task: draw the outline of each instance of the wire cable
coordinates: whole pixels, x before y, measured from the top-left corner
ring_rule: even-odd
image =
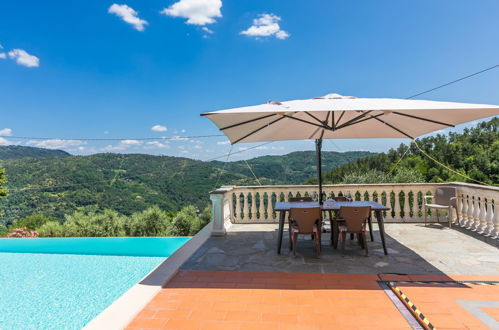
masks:
[[[490,184],[474,179],[467,175],[459,172],[444,164],[440,162],[436,159],[424,151],[419,145],[416,140],[412,140],[412,141],[419,151],[424,155],[437,164],[443,167],[449,171],[453,173],[463,177],[469,180],[486,186],[490,186]]]
[[[253,171],[251,167],[247,161],[248,160],[244,160],[244,161],[249,169],[253,175],[255,179],[260,186],[262,185],[260,181],[257,177]]]
[[[43,137],[16,136],[0,135],[0,137],[11,139],[24,140],[47,140],[70,141],[118,141],[135,140],[139,141],[162,140],[176,140],[180,141],[188,139],[201,138],[223,137],[223,134],[214,134],[210,135],[203,135],[181,136],[157,137],[135,138],[65,138]]]
[[[213,189],[216,189],[218,186],[219,181],[224,171],[227,164],[232,151],[233,145],[231,145],[230,148],[229,153],[227,155],[226,161],[225,161],[221,171],[219,173],[217,180]]]
[[[449,82],[435,87],[427,90],[408,97],[406,97],[406,99],[410,99],[436,90],[450,85],[461,81],[472,77],[491,70],[499,67],[499,63],[495,65],[487,68],[477,72],[468,75],[458,79]]]

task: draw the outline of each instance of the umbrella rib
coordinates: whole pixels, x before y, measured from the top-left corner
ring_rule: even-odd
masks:
[[[235,144],[241,141],[263,129],[285,118],[286,117],[280,117],[269,123],[249,133],[244,136],[233,142],[233,144]]]
[[[348,125],[343,125],[340,127],[338,128],[342,128],[358,124],[365,121],[369,120],[374,119],[383,115],[384,115],[382,112],[381,114],[373,115],[375,116],[370,116],[367,118],[365,118],[355,122],[356,123],[352,123]]]
[[[342,112],[337,121],[335,125],[334,123],[334,127],[337,127],[340,121],[345,113],[345,111],[342,111]]]
[[[306,114],[321,124],[325,125],[323,124],[325,123],[318,118],[307,111],[304,111]],[[327,118],[326,121],[327,123]]]
[[[334,131],[335,129],[335,113],[334,111],[330,111],[331,115],[331,126]]]
[[[362,112],[362,114],[346,122],[337,128],[338,129],[358,123],[356,121],[364,117],[373,111],[374,110],[370,110],[366,112]]]
[[[275,114],[277,113],[274,113],[267,115],[256,118],[255,118],[238,123],[234,124],[224,127],[220,128],[221,131],[224,130],[242,125],[256,121],[263,119],[269,118],[269,117],[277,115]]]
[[[414,140],[415,139],[411,136],[407,134],[401,130],[386,122],[374,116],[370,118],[372,118],[384,124],[393,129],[409,138]]]
[[[421,117],[403,113],[394,111],[393,113],[399,115],[404,116],[415,119],[421,120],[438,124],[450,127],[455,127],[455,125],[450,124],[429,119]]]
[[[321,125],[302,119],[298,118],[297,118],[284,114],[283,117],[291,119],[302,122],[307,123],[307,124],[315,126],[326,129],[331,129],[323,124]]]

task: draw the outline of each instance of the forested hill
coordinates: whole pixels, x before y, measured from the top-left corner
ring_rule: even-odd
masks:
[[[9,195],[0,201],[0,224],[7,223],[32,214],[42,214],[63,220],[65,214],[71,214],[79,207],[91,206],[101,209],[113,209],[126,215],[143,210],[149,206],[156,205],[167,211],[178,211],[181,207],[192,204],[202,209],[210,202],[208,192],[217,186],[224,185],[256,185],[257,183],[245,162],[227,163],[224,169],[224,162],[204,162],[185,158],[136,154],[99,154],[88,156],[69,156],[65,153],[59,157],[23,158],[11,158],[0,162],[0,167],[4,167],[8,178]],[[297,152],[282,156],[266,156],[247,160],[262,184],[297,184],[302,183],[315,173],[315,152]],[[331,168],[371,154],[367,152],[350,152],[346,153],[324,152],[324,168]]]
[[[499,185],[499,118],[495,117],[489,121],[480,123],[474,128],[466,129],[461,133],[451,133],[447,135],[439,135],[422,138],[417,140],[418,144],[425,153],[429,154],[439,162],[473,179],[492,185]],[[338,167],[324,174],[325,183],[378,183],[382,181],[387,182],[442,182],[455,181],[474,182],[452,172],[436,163],[424,155],[414,144],[408,145],[402,144],[396,149],[392,149],[388,152],[369,157],[359,159],[346,165]],[[407,150],[405,156],[398,166],[394,166]],[[312,175],[309,182],[315,181]]]
[[[58,157],[69,156],[70,154],[64,151],[32,147],[22,146],[11,145],[7,146],[0,146],[0,160],[14,159],[21,158],[45,158]]]

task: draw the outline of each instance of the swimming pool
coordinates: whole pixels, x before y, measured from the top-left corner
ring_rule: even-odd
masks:
[[[29,239],[0,239],[0,329],[79,329],[89,322],[103,310],[156,267],[190,238],[101,238]]]

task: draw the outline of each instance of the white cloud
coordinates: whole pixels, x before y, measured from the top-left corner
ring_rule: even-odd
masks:
[[[148,22],[138,17],[138,13],[132,8],[124,4],[123,5],[113,4],[108,8],[108,13],[117,15],[119,17],[124,21],[132,25],[136,30],[140,31],[144,31],[145,27],[148,23]]]
[[[187,19],[186,24],[203,25],[215,23],[217,18],[222,17],[221,10],[222,4],[222,0],[181,0],[164,9],[159,13],[174,17],[181,17]]]
[[[196,145],[195,144],[194,149],[202,149],[202,146],[200,145]]]
[[[1,129],[0,132],[0,136],[11,136],[12,134],[12,129],[8,128],[3,128],[5,129]]]
[[[185,129],[181,129],[181,133],[185,133],[187,131]]]
[[[215,32],[213,31],[207,27],[202,27],[202,30],[207,33],[209,34],[213,34]]]
[[[230,141],[220,141],[216,143],[218,144],[216,145],[226,145],[230,144]]]
[[[260,14],[257,18],[253,20],[253,25],[246,30],[242,31],[241,34],[253,37],[267,37],[274,36],[279,39],[285,39],[289,37],[289,33],[281,29],[279,22],[282,18],[278,16],[273,14]]]
[[[10,58],[15,60],[17,64],[22,65],[28,67],[38,67],[40,62],[38,57],[28,54],[25,50],[19,49],[14,49],[10,51],[9,50],[8,54]]]
[[[174,141],[187,141],[188,139],[184,137],[178,136],[174,136],[169,140]]]
[[[151,142],[147,142],[146,145],[145,149],[163,149],[170,148],[170,147],[167,143],[163,143],[158,141],[149,141]]]
[[[4,146],[9,145],[15,144],[10,141],[2,137],[0,137],[0,145]]]
[[[0,52],[0,59],[6,59],[7,56],[6,53]]]
[[[42,148],[53,149],[62,149],[70,147],[74,147],[79,146],[85,144],[85,142],[78,140],[67,140],[53,139],[50,139],[46,140],[30,140],[25,143],[29,145]]]
[[[158,125],[154,125],[151,129],[152,131],[161,132],[167,131],[167,127],[166,126]]]
[[[126,140],[121,141],[122,146],[123,145],[132,146],[137,145],[141,145],[142,143],[141,141],[130,139]]]

